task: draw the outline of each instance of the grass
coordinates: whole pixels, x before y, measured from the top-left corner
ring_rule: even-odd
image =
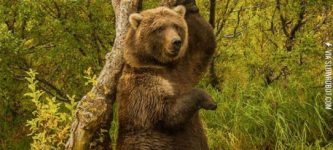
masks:
[[[322,90],[312,90],[283,88],[278,85],[266,86],[250,85],[247,87],[238,86],[236,82],[235,85],[227,86],[220,92],[215,90],[209,86],[199,85],[206,88],[218,103],[218,109],[215,111],[201,111],[207,133],[209,140],[209,144],[212,149],[223,149],[228,150],[249,149],[253,150],[260,149],[275,149],[279,150],[290,149],[333,149],[332,132],[332,113],[324,110],[323,101]],[[303,93],[298,93],[299,90],[303,90]]]

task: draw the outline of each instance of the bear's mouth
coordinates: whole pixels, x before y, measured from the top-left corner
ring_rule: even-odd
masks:
[[[167,52],[166,56],[167,54],[167,56],[172,58],[177,57],[179,52],[178,51],[174,51],[172,50],[168,52]]]
[[[179,50],[181,49],[176,49],[172,47],[172,48],[167,49],[166,51],[166,55],[171,58],[174,58],[178,56],[179,54]]]

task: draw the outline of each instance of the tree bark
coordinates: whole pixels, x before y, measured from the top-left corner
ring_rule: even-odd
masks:
[[[215,67],[215,57],[213,57],[209,65],[208,75],[210,84],[212,85],[212,87],[218,90],[220,90],[218,83],[219,84],[218,76],[217,78]],[[209,22],[213,29],[214,27],[215,29],[215,23],[216,7],[216,0],[210,0],[210,7],[209,18]]]
[[[112,120],[112,105],[114,102],[116,95],[117,82],[121,74],[124,62],[122,55],[123,55],[123,45],[128,25],[128,15],[136,11],[141,0],[112,0],[113,7],[116,19],[116,38],[111,52],[106,55],[106,62],[97,80],[97,84],[83,97],[79,103],[72,123],[70,136],[65,149],[71,150],[73,149],[78,150],[87,149],[93,147],[96,149],[112,149],[111,144],[111,140],[108,132],[110,128]],[[102,135],[102,140],[92,139],[94,137]]]

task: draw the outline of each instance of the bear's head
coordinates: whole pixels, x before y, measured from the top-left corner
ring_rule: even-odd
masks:
[[[129,19],[130,27],[125,40],[125,45],[124,58],[127,63],[133,67],[159,68],[175,63],[179,58],[183,57],[186,51],[188,44],[188,32],[187,25],[185,19],[185,15],[186,9],[182,6],[178,6],[172,9],[165,7],[160,7],[143,11],[140,13],[134,13],[130,15]]]

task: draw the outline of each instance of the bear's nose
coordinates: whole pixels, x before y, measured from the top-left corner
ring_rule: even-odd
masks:
[[[172,42],[173,48],[175,52],[178,52],[181,46],[182,42],[180,39],[174,39]]]

